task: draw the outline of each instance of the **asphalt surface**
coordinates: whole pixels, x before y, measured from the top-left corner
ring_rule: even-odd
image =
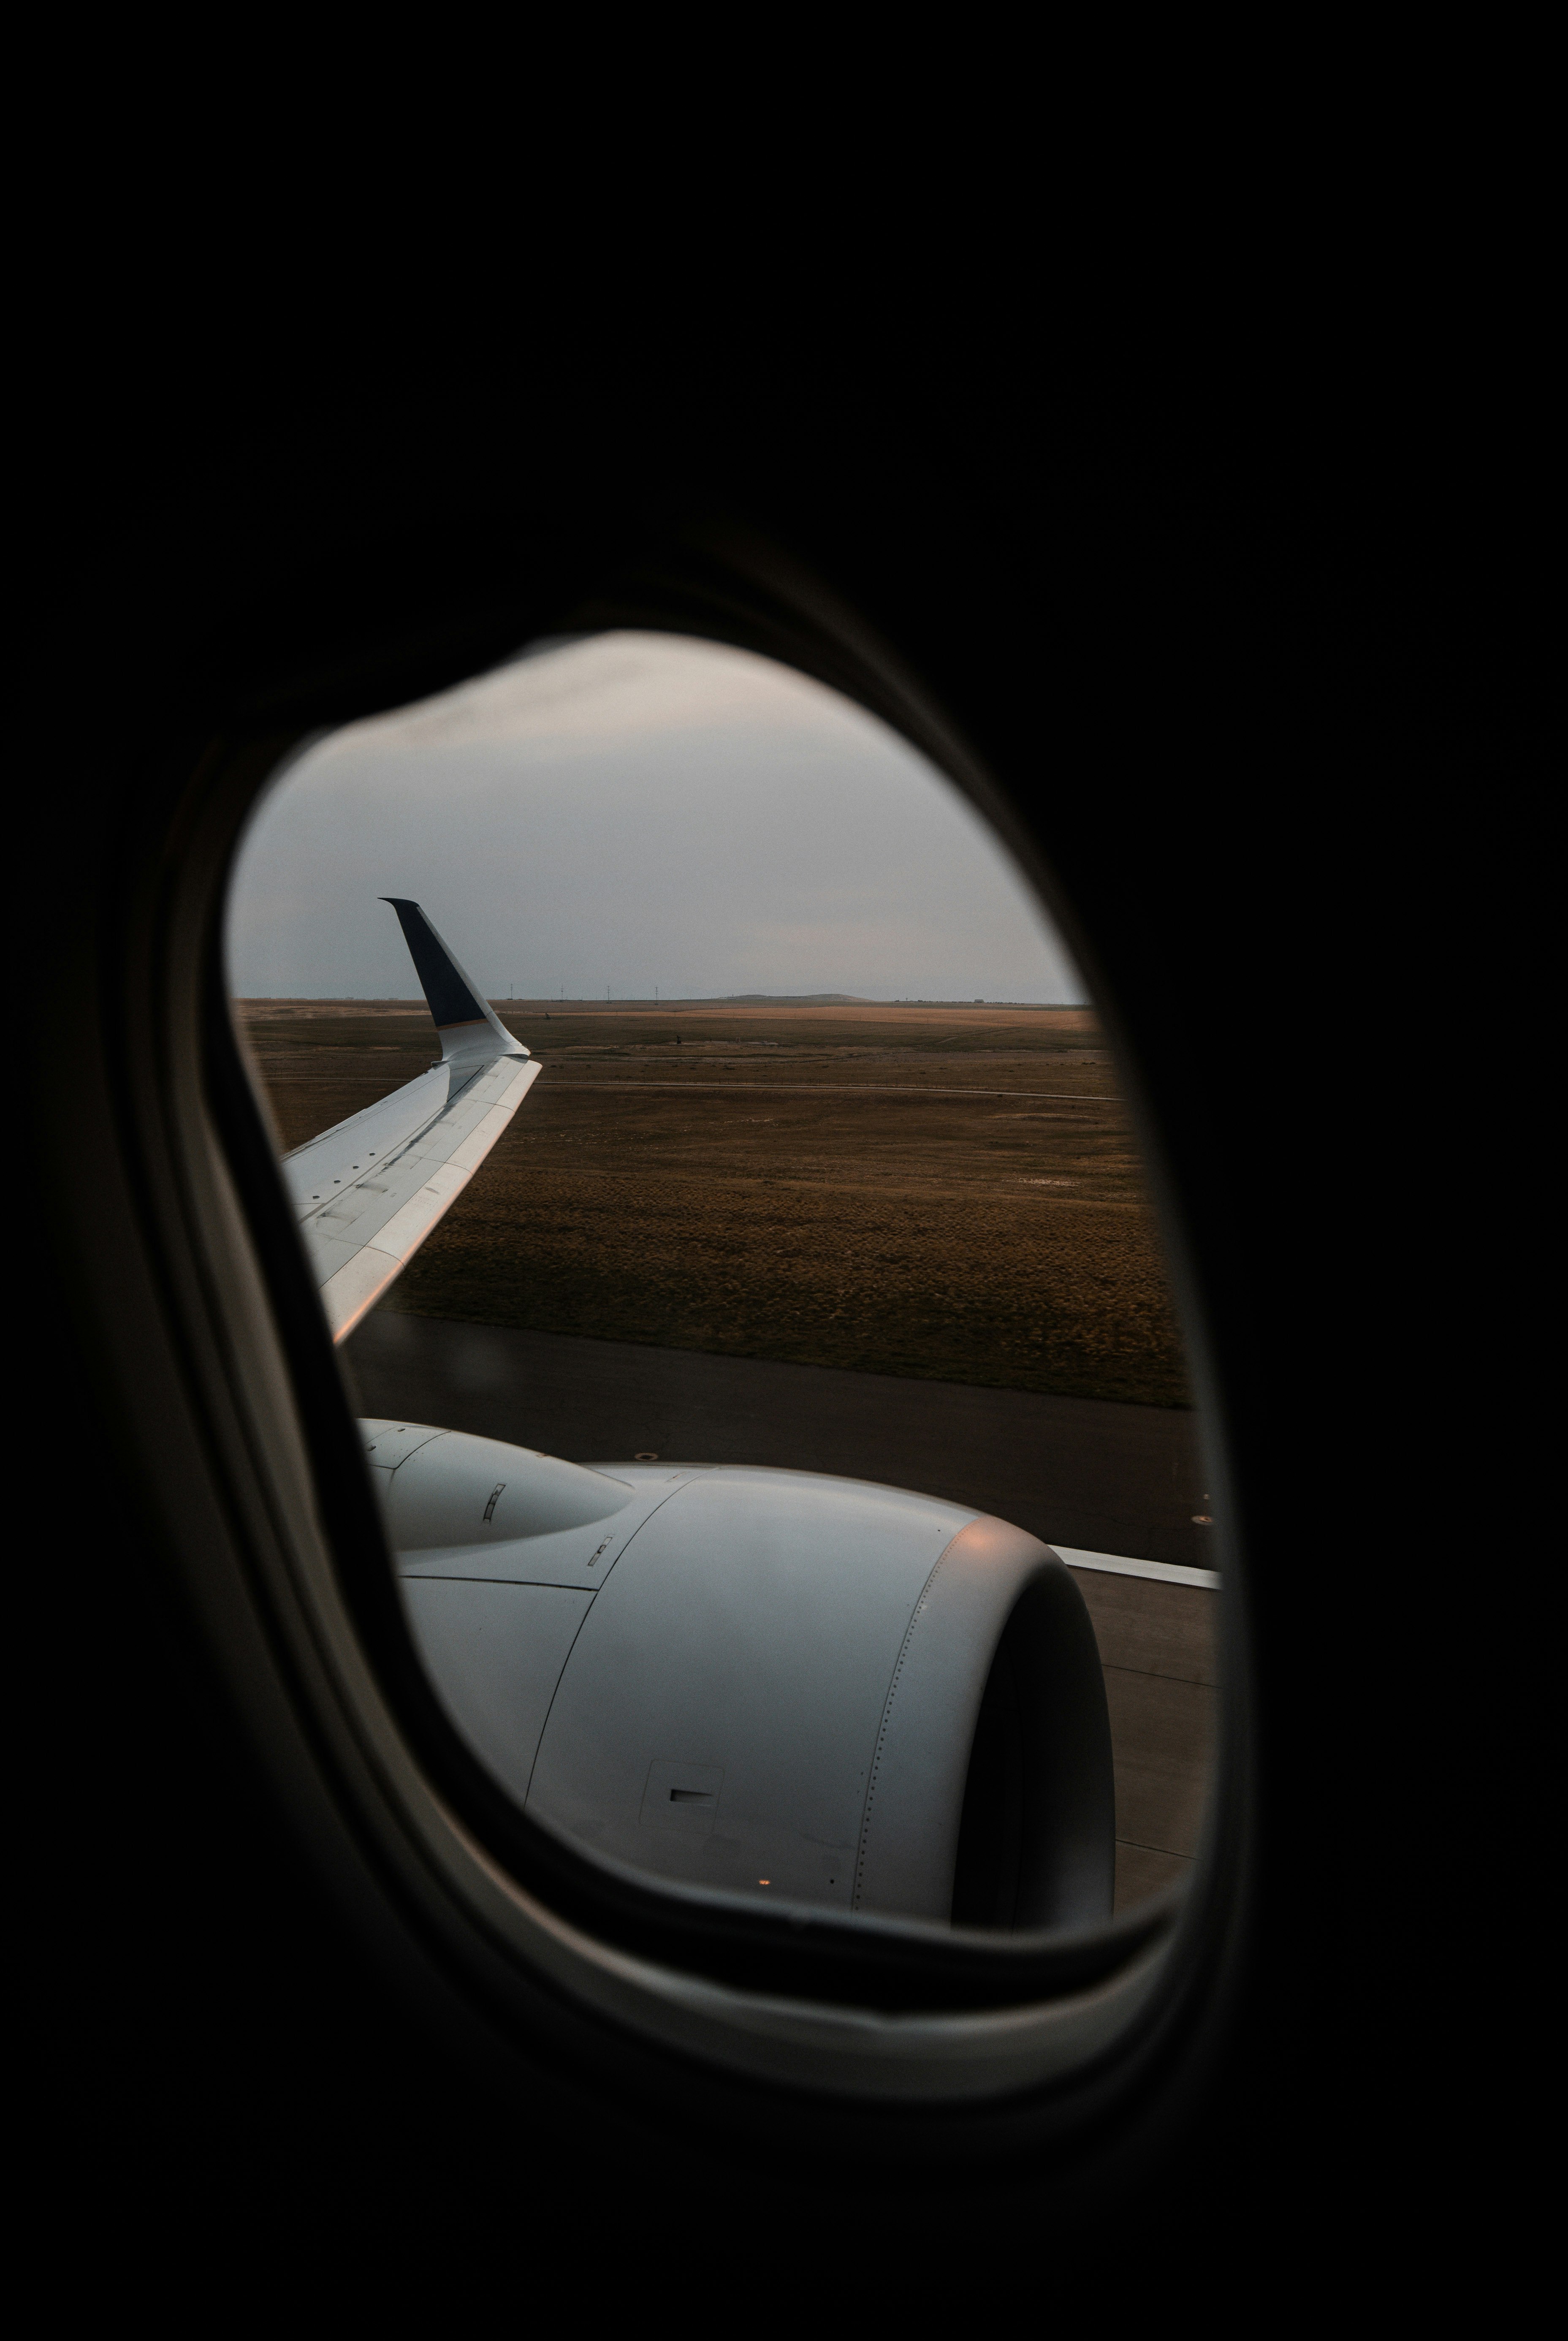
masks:
[[[1205,1494],[1195,1415],[1180,1410],[912,1380],[488,1327],[382,1310],[369,1316],[341,1350],[358,1411],[486,1435],[585,1463],[651,1454],[668,1461],[747,1462],[829,1472],[917,1489],[1000,1516],[1052,1543],[1201,1568],[1215,1565],[1208,1532],[1192,1519],[1212,1510]]]

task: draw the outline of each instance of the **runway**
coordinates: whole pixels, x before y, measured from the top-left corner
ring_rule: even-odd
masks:
[[[1208,1514],[1194,1416],[1187,1411],[698,1353],[463,1323],[375,1310],[342,1347],[362,1413],[431,1421],[587,1462],[651,1453],[670,1461],[747,1462],[828,1472],[918,1489],[998,1515],[1053,1543],[1202,1569],[1214,1566],[1206,1533],[1192,1517]]]
[[[1194,1417],[1186,1411],[868,1374],[488,1327],[380,1310],[370,1315],[340,1350],[358,1412],[440,1424],[588,1463],[655,1454],[660,1460],[758,1463],[829,1472],[922,1490],[1008,1519],[1051,1544],[1206,1570],[1214,1566],[1206,1532],[1191,1516],[1208,1513]],[[1098,1639],[1111,1716],[1116,1769],[1118,1908],[1184,1874],[1196,1853],[1207,1792],[1217,1692],[1213,1591],[1076,1568]]]

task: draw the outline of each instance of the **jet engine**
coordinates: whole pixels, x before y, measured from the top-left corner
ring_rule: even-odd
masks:
[[[892,1488],[772,1468],[615,1463],[589,1468],[431,1425],[364,1423],[413,1638],[443,1707],[475,1754],[531,1815],[586,1847],[658,1876],[802,1904],[1004,1930],[1095,1923],[1112,1908],[1114,1815],[1109,1729],[1096,1637],[1077,1584],[1051,1549],[1020,1529],[958,1505]]]

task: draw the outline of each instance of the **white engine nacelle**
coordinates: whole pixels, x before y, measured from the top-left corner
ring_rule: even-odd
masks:
[[[1094,1923],[1111,1912],[1114,1810],[1108,1718],[1095,1634],[1076,1583],[1052,1550],[1014,1526],[941,1500],[867,1483],[764,1468],[614,1464],[591,1469],[428,1425],[363,1424],[414,1638],[442,1702],[471,1748],[531,1816],[600,1852],[655,1875],[794,1902],[1002,1929]]]

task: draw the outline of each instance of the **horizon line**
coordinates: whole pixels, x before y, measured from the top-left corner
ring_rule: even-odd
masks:
[[[754,993],[716,995],[613,995],[604,1000],[593,995],[483,995],[493,1008],[568,1005],[599,1009],[632,1006],[659,1008],[702,1005],[797,1004],[896,1006],[899,1005],[1024,1007],[1092,1011],[1092,1001],[1045,1001],[973,996],[901,995],[878,996],[829,992],[779,994]],[[230,996],[238,1002],[301,1001],[325,1003],[426,1006],[422,995],[293,993],[235,993]]]

